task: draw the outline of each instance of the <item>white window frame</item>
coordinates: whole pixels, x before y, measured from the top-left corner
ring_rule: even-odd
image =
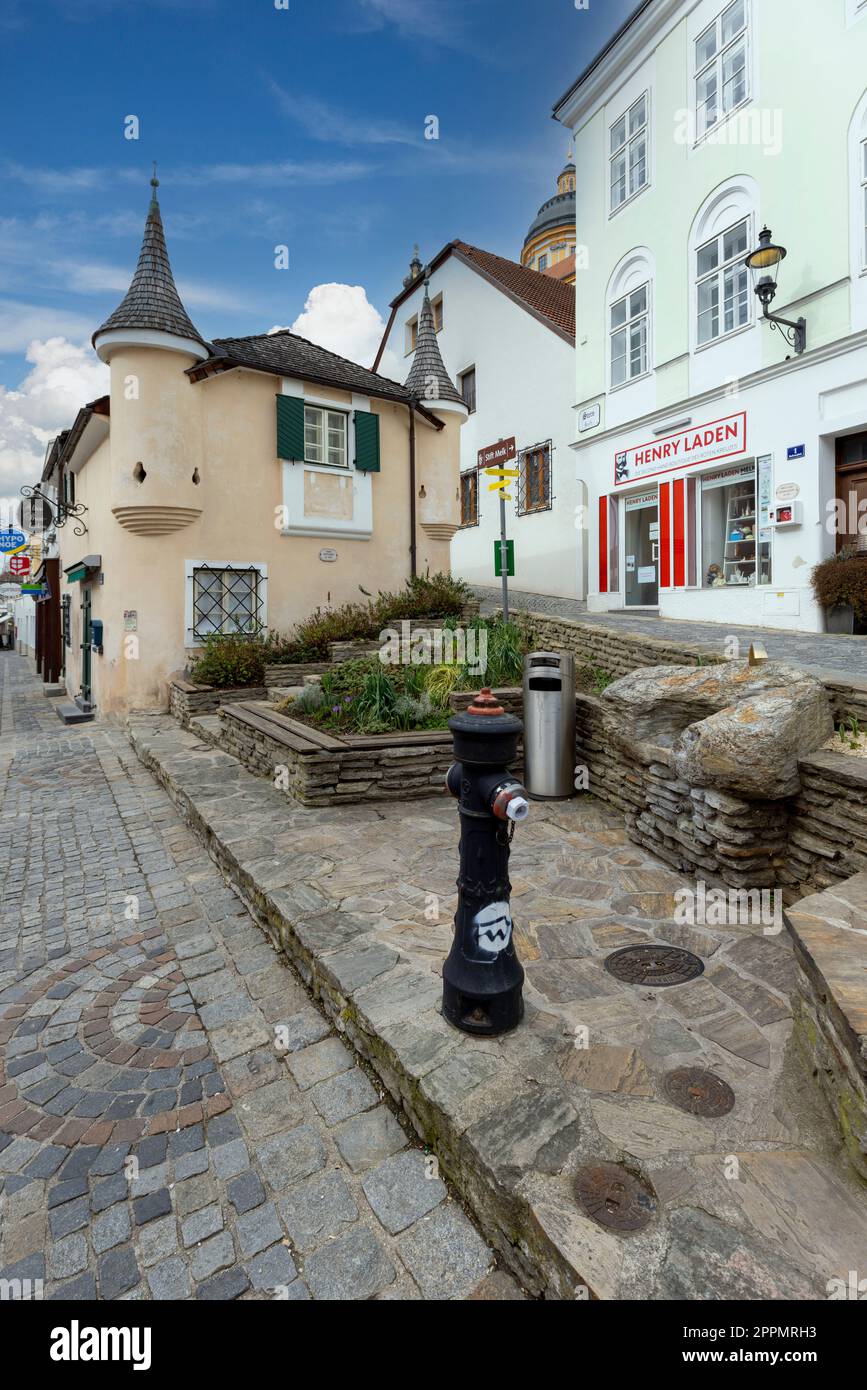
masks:
[[[211,570],[257,570],[259,578],[258,590],[261,632],[267,632],[268,615],[267,602],[268,563],[240,560],[212,560],[200,558],[185,560],[184,610],[185,634],[184,643],[186,648],[199,648],[203,646],[205,639],[194,634],[194,576],[196,571],[206,567]]]
[[[701,29],[692,42],[693,79],[692,84],[694,103],[696,136],[695,143],[700,144],[735,112],[751,100],[751,23],[750,0],[743,0],[744,12],[744,24],[727,43],[723,42],[722,26],[724,17],[740,0],[730,0],[718,12],[712,21]],[[744,48],[744,96],[727,109],[724,104],[724,82],[723,73],[725,56],[743,39]],[[715,72],[716,80],[717,115],[715,120],[708,124],[702,124],[701,107],[699,100],[699,82],[712,68]],[[716,47],[713,56],[700,66],[698,58],[698,44],[710,29],[714,29]]]
[[[305,452],[304,463],[320,468],[325,468],[345,470],[349,468],[349,446],[350,424],[348,412],[338,406],[332,406],[315,403],[305,399],[304,404],[304,446]],[[332,427],[326,418],[330,415],[339,416],[343,421],[343,461],[339,463],[333,462],[330,457],[331,446],[327,438]],[[317,414],[320,418],[320,427],[322,438],[321,448],[324,457],[317,459],[307,457],[308,443],[307,439],[308,419],[308,412]]]
[[[649,279],[610,301],[607,306],[608,322],[608,365],[609,391],[615,391],[623,389],[652,373],[651,351],[651,281]],[[629,331],[633,324],[639,323],[643,319],[645,323],[644,350],[644,365],[642,370],[634,374],[628,374],[622,382],[614,383],[614,339],[616,335],[625,331],[627,335],[627,367],[631,361],[631,352],[629,344]],[[631,297],[643,290],[645,294],[645,309],[640,314],[630,315]],[[621,325],[612,326],[612,318],[615,308],[626,301],[627,307],[627,316]]]
[[[648,87],[634,99],[609,127],[608,136],[608,201],[609,217],[613,217],[650,186],[650,91]],[[644,180],[638,187],[630,192],[631,155],[632,147],[643,139],[644,149]],[[616,159],[625,154],[625,195],[615,206],[613,168]],[[644,101],[644,121],[634,133],[630,133],[630,117],[633,109]],[[615,129],[622,121],[625,127],[625,139],[615,148],[611,148]]]
[[[410,356],[415,350],[417,343],[417,338],[419,317],[417,314],[405,322],[405,356]]]
[[[847,9],[846,16],[847,26],[851,26],[863,18],[867,17],[867,0],[846,0],[846,5]]]
[[[860,165],[860,214],[861,246],[861,273],[867,273],[867,136],[860,143],[859,151]],[[864,7],[867,12],[867,0],[864,0]]]
[[[747,252],[740,253],[726,261],[721,260],[712,270],[700,275],[698,271],[698,259],[701,252],[715,240],[719,245],[727,235],[745,223],[747,249],[752,243],[752,230],[753,218],[748,214],[713,236],[701,241],[694,249],[695,323],[695,349],[699,351],[709,348],[751,327],[754,322],[753,297],[750,293],[749,273],[743,265]],[[701,309],[700,304],[700,286],[715,278],[720,288],[718,307],[719,323],[724,324],[725,298],[724,294],[725,272],[740,263],[746,277],[747,295],[747,319],[730,329],[722,331],[702,342],[700,336]]]

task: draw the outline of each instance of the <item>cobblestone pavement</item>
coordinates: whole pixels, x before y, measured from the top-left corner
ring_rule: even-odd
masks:
[[[515,608],[607,627],[648,638],[698,644],[714,649],[724,655],[726,640],[732,635],[738,637],[744,650],[753,641],[762,641],[773,659],[783,660],[813,672],[840,673],[867,678],[867,637],[794,632],[736,625],[661,619],[654,615],[617,612],[589,614],[583,601],[509,589],[510,604]],[[482,600],[481,612],[488,613],[502,606],[501,591],[495,587],[473,586],[475,592]]]
[[[24,657],[2,652],[0,870],[0,1280],[43,1281],[43,1297],[60,1299],[456,1299],[522,1298],[519,1287],[495,1266],[491,1251],[384,1102],[383,1096],[262,934],[119,730],[95,724],[64,730]]]

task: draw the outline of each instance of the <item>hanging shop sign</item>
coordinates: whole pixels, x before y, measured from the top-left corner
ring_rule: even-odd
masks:
[[[29,574],[31,569],[31,557],[21,554],[13,554],[8,561],[8,569],[12,574],[21,575]]]
[[[746,452],[746,411],[698,427],[692,427],[615,454],[615,486],[620,486],[650,476],[691,467],[707,462],[740,454]]]
[[[27,543],[27,536],[22,532],[12,528],[0,530],[0,552],[5,553],[12,553],[22,549]]]

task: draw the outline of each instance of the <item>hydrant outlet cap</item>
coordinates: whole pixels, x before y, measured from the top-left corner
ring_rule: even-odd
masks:
[[[530,808],[528,801],[523,796],[515,796],[510,799],[506,807],[506,814],[509,819],[516,822],[522,821],[528,817]]]
[[[505,714],[505,710],[498,702],[494,696],[490,687],[484,687],[476,696],[466,712],[471,715],[490,716],[501,716]]]

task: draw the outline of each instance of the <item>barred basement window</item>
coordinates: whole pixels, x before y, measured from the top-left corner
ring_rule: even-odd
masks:
[[[226,567],[214,568],[204,565],[192,569],[192,607],[193,611],[192,630],[194,638],[200,640],[213,635],[256,635],[264,625],[264,597],[261,571],[255,567]]]
[[[518,483],[517,514],[522,515],[552,508],[551,478],[551,441],[532,446],[521,454]]]

